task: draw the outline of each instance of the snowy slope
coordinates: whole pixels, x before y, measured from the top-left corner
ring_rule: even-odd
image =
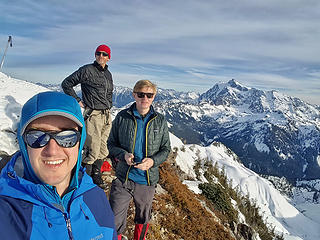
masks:
[[[257,203],[260,207],[268,223],[275,227],[278,232],[285,233],[285,240],[315,240],[320,239],[320,214],[314,214],[320,211],[319,205],[305,205],[302,201],[300,207],[305,210],[304,215],[301,213],[267,181],[235,160],[236,156],[227,151],[226,147],[221,144],[213,144],[207,147],[203,147],[196,145],[185,145],[174,135],[170,134],[172,144],[172,148],[177,147],[178,151],[178,155],[176,161],[182,170],[192,177],[196,177],[193,168],[195,160],[199,158],[203,159],[207,158],[213,161],[217,161],[220,167],[224,166],[228,177],[233,179],[233,184],[240,187],[241,191],[245,194],[249,194],[250,198],[256,199]],[[34,84],[12,78],[0,73],[0,152],[4,152],[10,154],[14,153],[18,148],[15,138],[15,133],[22,105],[32,96],[39,92],[48,90],[47,88]],[[194,181],[190,181],[185,183],[196,192],[200,192],[197,186],[198,182]],[[180,151],[183,147],[186,151]],[[304,216],[306,215],[311,216],[311,218]]]
[[[48,89],[28,82],[15,79],[11,78],[0,72],[0,124],[0,152],[4,152],[10,155],[16,151],[18,147],[17,143],[15,139],[15,132],[17,128],[17,124],[22,105],[31,97],[39,92],[48,91]]]
[[[224,145],[220,144],[213,144],[207,147],[203,147],[196,145],[185,145],[175,136],[171,135],[172,148],[176,147],[178,150],[178,154],[176,161],[180,168],[191,177],[196,177],[193,168],[196,159],[208,159],[218,163],[218,167],[224,167],[228,179],[232,179],[233,187],[239,187],[242,193],[255,200],[260,208],[262,214],[267,222],[274,227],[277,232],[283,233],[286,240],[300,239],[307,240],[315,240],[320,239],[320,215],[316,216],[314,212],[320,212],[320,205],[308,205],[313,207],[309,210],[307,205],[301,204],[305,211],[304,215],[295,208],[286,197],[282,196],[279,191],[275,189],[271,183],[254,172],[248,169],[242,164],[236,161],[236,155],[230,153]],[[196,187],[199,182],[193,181],[187,181],[186,183],[196,194],[201,191]],[[311,217],[306,216],[307,214]]]

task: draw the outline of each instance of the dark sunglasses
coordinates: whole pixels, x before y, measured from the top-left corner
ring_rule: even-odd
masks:
[[[104,57],[109,56],[107,53],[103,52],[96,52],[95,54],[96,56],[100,56],[102,54]]]
[[[137,94],[138,98],[145,98],[143,97],[147,96],[147,98],[152,98],[154,95],[154,93],[148,93],[138,92],[134,92]]]
[[[32,148],[41,148],[45,146],[49,143],[50,139],[54,139],[58,145],[64,148],[70,148],[75,146],[80,139],[80,132],[76,130],[65,130],[57,132],[47,132],[39,130],[31,129],[24,134],[24,139],[28,146]]]

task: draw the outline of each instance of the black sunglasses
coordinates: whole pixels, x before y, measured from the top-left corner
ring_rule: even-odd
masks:
[[[143,97],[147,96],[147,98],[152,98],[154,95],[154,93],[148,93],[138,92],[134,92],[137,94],[138,98],[145,98]]]
[[[80,132],[76,130],[66,130],[55,132],[47,132],[39,130],[31,129],[24,134],[24,139],[28,146],[32,148],[41,148],[45,146],[49,143],[50,139],[54,139],[58,145],[64,148],[70,148],[75,146],[80,139]]]
[[[100,56],[102,54],[104,57],[109,56],[106,52],[96,52],[95,54],[96,56]]]

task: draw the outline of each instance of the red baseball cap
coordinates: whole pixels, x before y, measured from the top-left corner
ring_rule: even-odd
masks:
[[[111,56],[111,52],[110,48],[106,45],[99,45],[96,50],[95,53],[98,52],[106,52],[108,55],[110,60]]]

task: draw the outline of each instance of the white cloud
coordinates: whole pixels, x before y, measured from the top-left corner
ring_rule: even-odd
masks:
[[[320,1],[310,0],[307,4],[300,0],[268,1],[254,0],[235,1],[183,0],[145,1],[141,0],[123,1],[113,1],[93,0],[89,2],[67,1],[58,0],[54,5],[45,1],[12,1],[11,5],[0,3],[0,8],[6,10],[0,19],[6,26],[0,30],[0,40],[6,36],[5,29],[13,35],[14,47],[10,51],[7,62],[12,69],[16,65],[30,66],[30,71],[38,72],[40,68],[64,67],[70,73],[76,70],[75,65],[79,66],[92,61],[94,48],[101,43],[108,43],[112,49],[111,69],[121,69],[121,82],[125,82],[124,76],[147,76],[152,79],[157,79],[177,88],[196,88],[201,91],[213,82],[233,78],[239,79],[249,83],[255,79],[257,85],[273,88],[284,87],[292,90],[296,86],[303,89],[319,89],[319,84],[313,80],[318,77],[320,49],[318,43],[320,36],[320,16],[318,12]],[[124,68],[135,64],[136,68]]]

